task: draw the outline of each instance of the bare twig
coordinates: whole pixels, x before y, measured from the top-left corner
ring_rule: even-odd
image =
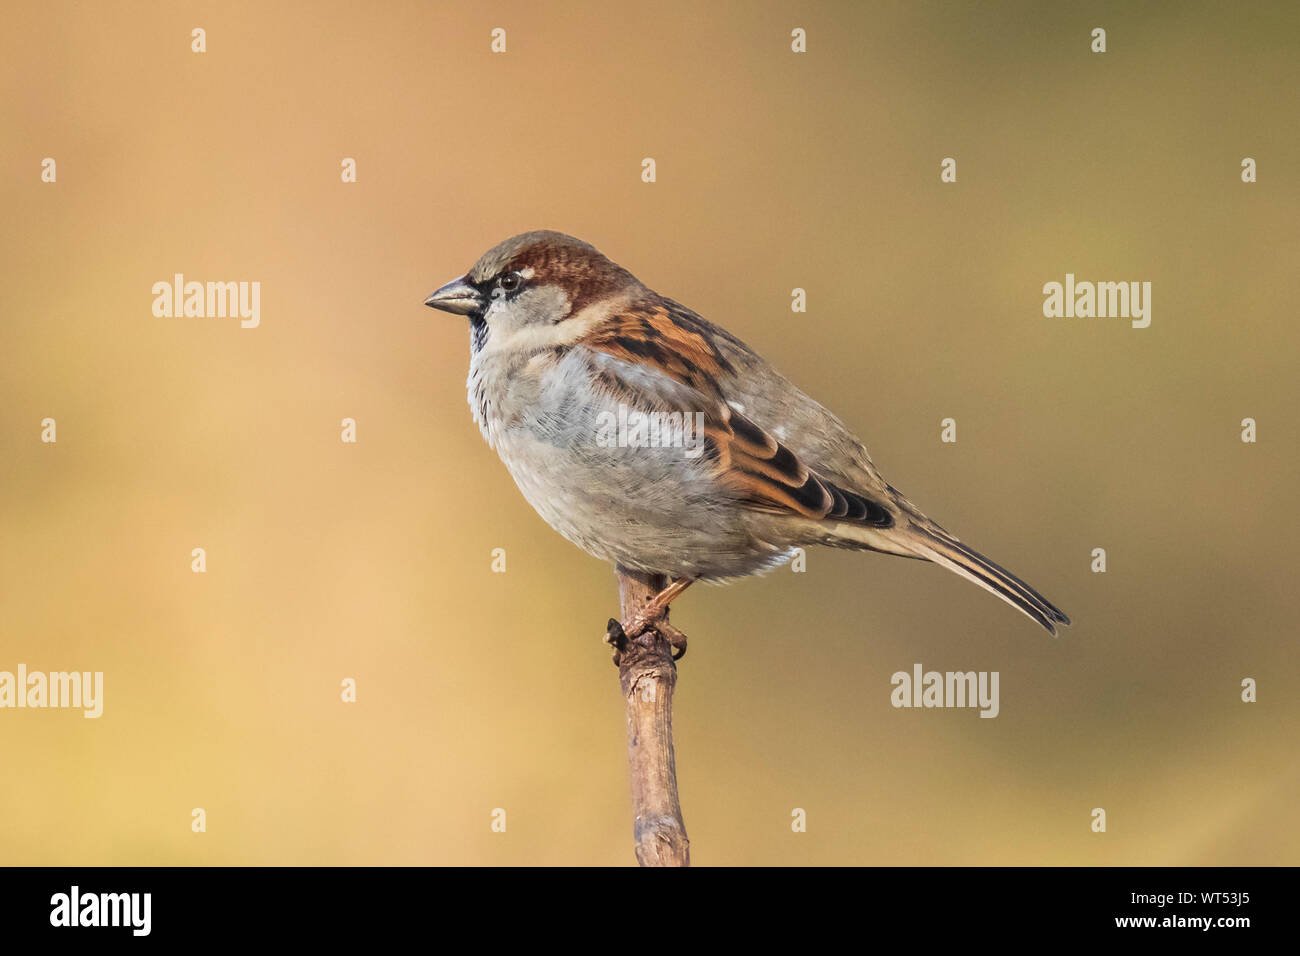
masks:
[[[689,866],[689,845],[678,796],[672,733],[672,702],[677,674],[672,647],[663,634],[671,634],[675,642],[683,636],[667,623],[667,609],[640,636],[628,638],[619,622],[611,620],[607,640],[616,647],[615,659],[626,704],[628,744],[636,857],[641,866]],[[622,621],[630,621],[666,583],[664,578],[618,568]]]

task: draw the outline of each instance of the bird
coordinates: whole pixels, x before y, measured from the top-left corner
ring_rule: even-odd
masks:
[[[1031,586],[967,545],[925,515],[880,475],[863,444],[843,421],[789,381],[738,337],[650,288],[588,243],[557,231],[537,230],[513,236],[488,249],[468,271],[428,295],[425,305],[469,320],[470,358],[467,391],[473,418],[529,503],[550,526],[579,547],[623,570],[662,577],[667,583],[630,621],[617,623],[629,638],[654,628],[684,654],[685,635],[665,623],[668,605],[694,582],[724,583],[781,566],[799,549],[814,545],[877,552],[933,562],[990,591],[1054,635],[1070,618]]]

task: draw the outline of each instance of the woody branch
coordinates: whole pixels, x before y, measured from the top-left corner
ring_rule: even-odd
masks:
[[[677,673],[671,645],[652,627],[637,637],[628,639],[611,621],[621,688],[625,701],[636,858],[641,866],[689,866],[689,845],[678,795],[672,732],[672,705]],[[617,569],[622,621],[629,621],[667,584],[664,577]],[[665,608],[659,619],[666,625],[668,613]]]

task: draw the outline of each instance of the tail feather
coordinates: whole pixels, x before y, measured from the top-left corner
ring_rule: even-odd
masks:
[[[1071,622],[1063,612],[1022,580],[938,528],[913,524],[916,534],[908,537],[907,544],[918,556],[926,558],[960,575],[982,587],[1018,609],[1055,636],[1058,624],[1067,625]]]

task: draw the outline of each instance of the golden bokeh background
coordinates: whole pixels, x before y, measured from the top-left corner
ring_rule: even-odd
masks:
[[[696,864],[1294,864],[1298,862],[1297,447],[1297,11],[1293,4],[684,3],[49,3],[12,6],[0,41],[3,312],[0,334],[0,670],[103,670],[105,712],[0,710],[0,864],[631,864],[623,708],[601,629],[618,604],[611,570],[563,541],[532,512],[474,426],[463,394],[469,347],[464,322],[424,308],[421,300],[502,237],[551,227],[588,239],[655,288],[731,329],[858,430],[887,478],[946,527],[1039,587],[1077,622],[1055,641],[988,594],[935,567],[868,554],[812,550],[806,569],[685,594],[673,617],[693,638],[678,683],[675,727],[682,800]],[[1001,672],[1001,715],[892,709],[889,677],[914,665]],[[1152,281],[1153,322],[1043,318],[1041,286],[1069,272],[1083,279]],[[262,282],[262,322],[153,317],[151,285],[180,271],[189,279]],[[957,159],[958,182],[940,184],[940,159]],[[1240,182],[1244,156],[1259,161],[1259,183]],[[1108,53],[1089,52],[1094,26],[1108,30]],[[1259,681],[1259,702],[1240,702],[1242,678]],[[340,442],[342,418],[357,419],[358,444]],[[1107,809],[1108,833],[1090,832],[1092,807]],[[358,703],[340,703],[342,678],[357,679]],[[941,444],[939,420],[952,416],[959,442]],[[339,182],[345,156],[358,160],[358,183]],[[807,29],[808,53],[790,52],[792,28]],[[793,287],[807,289],[808,313],[791,314]],[[1089,572],[1094,547],[1107,549],[1108,573]],[[193,547],[207,549],[208,573],[190,572]],[[1245,416],[1258,420],[1258,444],[1238,437]],[[808,811],[808,833],[791,833],[792,808]],[[496,26],[507,28],[507,54],[488,50]],[[57,444],[39,441],[44,417],[57,419]],[[39,181],[45,156],[57,159],[57,184]],[[657,183],[641,182],[641,158],[657,159]],[[191,28],[206,29],[207,53],[191,53]],[[207,833],[190,832],[192,808],[207,810]],[[490,832],[495,807],[507,809],[507,833]]]

